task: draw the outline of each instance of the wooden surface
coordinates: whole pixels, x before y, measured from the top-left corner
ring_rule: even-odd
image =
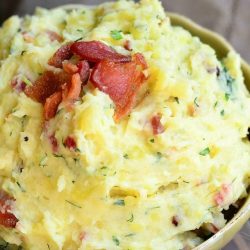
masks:
[[[187,16],[202,25],[221,34],[232,43],[241,56],[250,62],[250,0],[162,0],[164,7],[169,11],[173,11]],[[40,6],[49,8],[64,4],[71,3],[97,4],[104,1],[96,0],[0,0],[0,23],[12,14],[18,14],[22,15],[33,12],[36,6]],[[230,244],[222,250],[250,250],[250,221],[245,227],[234,239]]]

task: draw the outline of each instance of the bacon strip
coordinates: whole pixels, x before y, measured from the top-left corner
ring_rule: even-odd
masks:
[[[88,79],[89,79],[90,71],[90,66],[88,62],[86,61],[81,61],[77,64],[78,70],[79,75],[80,73],[81,80],[83,84],[87,83]]]
[[[92,72],[91,79],[90,79],[94,86],[100,90],[108,94],[115,104],[116,105],[115,120],[118,121],[125,116],[129,114],[131,110],[135,103],[136,96],[139,89],[145,80],[146,79],[142,71],[144,67],[138,60],[137,57],[133,57],[133,61],[125,63],[117,63],[113,61],[107,60],[102,61],[96,65]]]
[[[58,107],[62,100],[62,92],[60,91],[56,92],[54,94],[47,98],[44,107],[44,116],[45,120],[49,120],[55,116],[57,111]]]
[[[58,49],[53,56],[49,61],[48,64],[55,67],[60,68],[62,68],[62,65],[63,61],[68,60],[73,56],[73,54],[70,48],[71,48],[72,43],[67,43]]]
[[[86,60],[90,62],[94,62],[97,63],[102,61],[103,60],[109,60],[115,62],[129,62],[131,61],[131,57],[117,53],[115,50],[103,43],[98,41],[90,41],[86,42],[76,42],[71,45],[71,51],[76,55],[80,57],[81,59]]]
[[[45,71],[36,81],[32,86],[26,87],[25,92],[26,95],[34,100],[35,100],[41,103],[45,103],[46,99],[61,89],[61,87],[64,83],[68,83],[71,79],[71,75],[64,72],[56,73],[55,73],[51,71]]]
[[[16,217],[11,213],[11,204],[15,201],[14,198],[10,197],[6,192],[2,191],[0,191],[0,225],[1,225],[8,228],[15,228],[16,224],[18,221]]]

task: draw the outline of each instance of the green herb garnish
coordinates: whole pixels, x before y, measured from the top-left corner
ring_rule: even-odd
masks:
[[[227,102],[230,98],[230,94],[226,93],[225,94],[225,99]]]
[[[135,236],[135,233],[131,233],[124,236],[125,237],[130,237]]]
[[[159,207],[161,206],[156,206],[154,207],[148,208],[145,213],[146,215],[151,211],[157,209],[161,208]]]
[[[134,220],[134,216],[132,212],[131,217],[126,221],[129,222],[133,222]]]
[[[178,97],[174,97],[174,99],[179,105],[179,98]]]
[[[121,40],[123,37],[121,31],[116,30],[112,30],[114,31],[111,31],[111,37],[115,40]]]
[[[194,103],[196,107],[199,107],[199,104],[197,102],[198,97],[197,96],[194,100]]]
[[[129,158],[128,154],[124,154],[123,156],[125,159],[129,159]]]
[[[116,236],[112,236],[112,239],[116,246],[119,246],[120,245],[120,241],[119,240]]]
[[[21,79],[26,85],[31,86],[32,86],[32,83],[27,77],[23,76],[22,75]]]
[[[83,208],[81,206],[74,203],[68,200],[64,200],[71,205],[80,209]]]
[[[210,150],[208,146],[207,148],[206,148],[200,152],[198,153],[202,156],[205,156],[209,154],[210,152]]]
[[[152,143],[156,142],[155,141],[154,138],[150,139],[151,144]]]
[[[222,109],[220,113],[222,117],[223,116],[225,115],[225,111],[223,110]]]
[[[125,201],[122,199],[118,199],[120,200],[116,200],[113,204],[119,206],[125,206]]]

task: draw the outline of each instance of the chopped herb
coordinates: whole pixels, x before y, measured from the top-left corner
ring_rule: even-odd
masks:
[[[116,201],[112,204],[114,205],[121,206],[125,206],[125,201],[122,199],[120,199]]]
[[[160,159],[162,158],[162,153],[161,152],[157,152],[156,155],[157,162],[161,160]]]
[[[150,138],[150,142],[153,143],[156,141],[152,138],[151,140]]]
[[[235,80],[230,74],[228,70],[224,65],[219,75],[218,78],[220,81],[222,87],[226,93],[232,95],[233,93],[233,87],[234,87],[233,85],[235,81]]]
[[[77,152],[81,153],[81,151],[78,147],[77,149],[76,147],[75,152]]]
[[[120,241],[119,240],[116,236],[112,236],[112,239],[116,246],[119,246],[120,245]]]
[[[23,188],[19,182],[16,182],[16,184],[17,184],[21,191],[22,192],[26,192],[24,188]]]
[[[159,207],[161,206],[156,206],[154,207],[148,208],[145,213],[146,215],[151,211],[157,209],[161,208]]]
[[[26,52],[24,49],[21,53],[21,56],[23,56]]]
[[[174,99],[179,105],[180,101],[179,103],[179,98],[178,97],[174,97]]]
[[[225,111],[223,110],[222,109],[220,113],[222,117],[223,116],[225,115]]]
[[[12,130],[9,134],[9,136],[12,136],[13,132]]]
[[[199,104],[197,102],[198,97],[197,96],[194,100],[194,103],[196,107],[199,107]]]
[[[83,32],[83,30],[81,29],[77,29],[78,32]]]
[[[43,166],[42,167],[46,166],[47,159],[47,155],[46,153],[44,157],[42,157],[42,159],[40,161],[39,166]]]
[[[31,86],[32,86],[32,82],[26,77],[24,76],[23,75],[21,79],[26,85]]]
[[[81,13],[81,14],[85,14],[86,12],[84,9]]]
[[[65,201],[71,205],[80,209],[83,208],[81,206],[76,204],[70,201],[66,200]]]
[[[133,222],[134,220],[134,216],[132,212],[131,217],[126,221],[129,222]]]
[[[27,136],[25,136],[24,139],[25,142],[29,141],[29,137]]]
[[[131,233],[124,236],[125,237],[130,237],[135,236],[135,233]]]
[[[230,98],[230,94],[226,93],[225,94],[225,99],[227,102]]]
[[[81,37],[77,39],[73,42],[77,42],[83,39],[83,37]]]
[[[50,246],[51,245],[47,244],[48,249],[50,250]]]
[[[218,104],[218,101],[216,101],[214,105],[214,108],[216,108]]]
[[[108,167],[104,166],[102,167],[100,168],[102,169],[100,169],[102,173],[103,176],[107,176],[108,172]]]
[[[115,40],[121,40],[123,37],[121,31],[116,30],[112,30],[114,31],[111,31],[111,37]]]
[[[129,159],[129,158],[128,154],[124,154],[123,156],[125,159]]]
[[[206,148],[200,152],[198,153],[202,156],[205,156],[209,154],[210,153],[210,149],[208,147]]]

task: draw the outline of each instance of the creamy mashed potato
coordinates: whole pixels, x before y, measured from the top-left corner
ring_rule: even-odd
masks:
[[[139,3],[122,0],[92,8],[82,7],[72,11],[63,9],[47,10],[38,8],[35,15],[22,18],[13,16],[4,23],[0,32],[0,187],[16,200],[11,212],[19,219],[14,230],[0,225],[0,235],[5,241],[35,250],[116,249],[145,250],[188,249],[198,245],[203,241],[195,232],[202,227],[214,232],[226,224],[222,211],[241,198],[245,197],[250,175],[250,145],[246,138],[250,124],[250,101],[240,66],[240,57],[233,51],[220,62],[214,50],[182,28],[172,26],[160,3],[155,0],[143,0]],[[86,41],[96,40],[106,43],[122,54],[131,53],[124,49],[124,43],[128,40],[133,51],[142,53],[148,62],[148,78],[144,86],[148,92],[133,109],[129,115],[117,123],[113,118],[115,106],[108,95],[95,88],[89,82],[84,88],[84,94],[71,111],[60,105],[56,116],[44,125],[43,106],[12,87],[13,79],[20,76],[25,84],[30,85],[48,68],[48,60],[62,44],[79,39]],[[151,118],[160,113],[164,132],[156,135],[152,132]],[[63,143],[68,136],[74,137],[77,144],[76,150],[69,150]],[[58,152],[53,152],[48,135],[53,135],[58,144]],[[48,29],[60,35],[64,41],[51,40]]]

